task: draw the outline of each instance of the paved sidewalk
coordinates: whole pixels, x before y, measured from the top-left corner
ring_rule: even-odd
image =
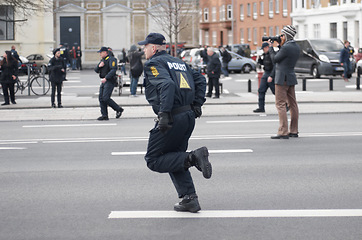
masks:
[[[66,96],[62,97],[64,108],[60,109],[56,109],[50,108],[50,96],[37,97],[31,96],[25,96],[17,97],[17,105],[0,106],[0,121],[56,120],[94,120],[100,116],[99,104],[97,97],[90,97]],[[301,114],[318,113],[362,113],[362,92],[355,90],[346,92],[337,92],[333,91],[327,92],[297,92],[297,98]],[[274,103],[274,96],[270,94],[266,96],[266,114],[260,114],[252,113],[257,107],[257,94],[253,93],[239,93],[238,96],[230,96],[226,94],[219,99],[212,99],[208,98],[203,108],[203,116],[253,116],[278,114],[277,113]],[[133,98],[126,96],[120,96],[114,95],[111,97],[125,109],[124,113],[121,118],[153,118],[155,116],[143,95]],[[109,118],[114,120],[115,113],[109,108]]]

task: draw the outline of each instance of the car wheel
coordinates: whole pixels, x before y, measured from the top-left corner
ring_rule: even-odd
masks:
[[[247,64],[245,64],[242,68],[243,73],[250,73],[250,72],[252,69],[251,65]]]
[[[318,69],[316,65],[313,65],[312,68],[312,74],[314,78],[320,78],[320,75]]]

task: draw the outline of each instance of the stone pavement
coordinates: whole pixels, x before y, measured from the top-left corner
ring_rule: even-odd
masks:
[[[34,96],[23,96],[17,97],[17,105],[0,106],[0,121],[4,121],[67,120],[94,120],[100,116],[100,111],[97,97],[67,96],[62,97],[64,108],[60,109],[56,108],[50,108],[50,95],[38,97]],[[297,92],[297,98],[299,105],[300,114],[325,113],[362,113],[362,91],[354,90],[340,92],[336,91],[324,92]],[[266,114],[253,114],[253,110],[257,108],[257,93],[241,93],[231,96],[226,94],[222,95],[220,99],[212,99],[208,98],[203,108],[203,116],[247,116],[276,115],[277,113],[274,103],[274,97],[271,93],[266,95]],[[137,97],[121,96],[115,94],[111,97],[125,109],[121,118],[152,118],[155,117],[143,94]],[[110,120],[114,120],[115,112],[109,108],[109,114]]]

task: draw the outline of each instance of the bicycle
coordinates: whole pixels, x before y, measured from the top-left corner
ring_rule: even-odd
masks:
[[[27,81],[23,82],[18,78],[16,79],[15,90],[15,94],[20,88],[21,94],[22,94],[24,90],[28,87],[30,87],[31,91],[36,95],[38,96],[45,95],[47,94],[50,88],[50,81],[44,76],[46,75],[40,74],[40,73],[38,69],[33,69],[28,77]]]

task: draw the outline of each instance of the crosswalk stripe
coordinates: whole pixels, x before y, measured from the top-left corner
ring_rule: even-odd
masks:
[[[251,149],[230,149],[228,150],[209,150],[208,149],[209,153],[215,154],[222,153],[251,153],[254,151]],[[112,152],[111,155],[114,156],[119,156],[136,155],[144,155],[147,153],[144,151],[136,151],[134,152]],[[188,151],[190,151],[189,149]]]
[[[197,213],[182,212],[170,211],[111,211],[108,217],[110,219],[135,219],[164,218],[273,218],[302,217],[362,217],[362,209],[305,209],[301,210],[225,210],[203,211],[202,210]]]

